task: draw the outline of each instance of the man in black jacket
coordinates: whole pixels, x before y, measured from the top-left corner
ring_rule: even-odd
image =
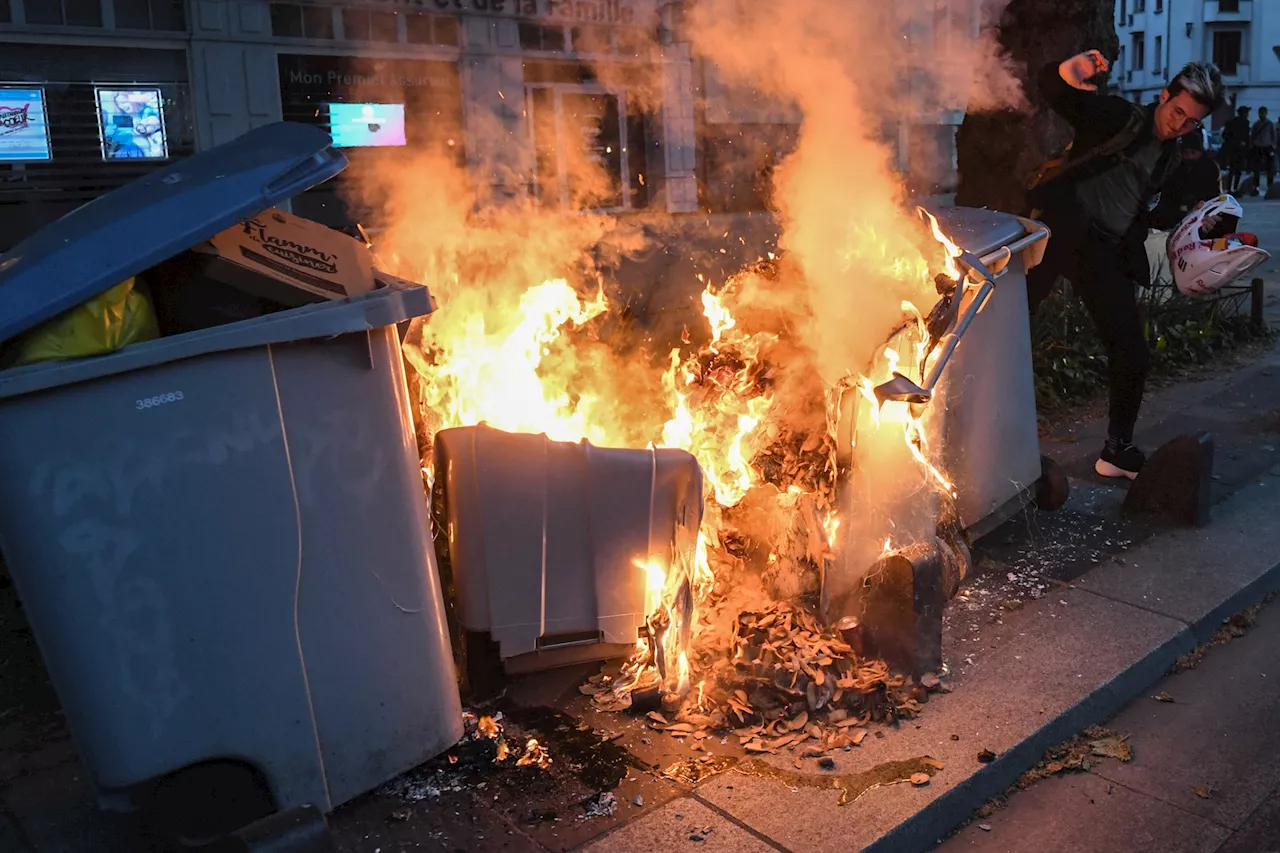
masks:
[[[1227,121],[1223,128],[1221,152],[1222,166],[1228,177],[1228,192],[1235,193],[1248,163],[1248,156],[1250,147],[1251,127],[1249,115],[1251,108],[1247,106],[1239,106],[1235,116]]]
[[[1158,104],[1140,108],[1119,97],[1101,95],[1089,80],[1109,69],[1109,61],[1095,49],[1046,68],[1038,81],[1049,105],[1072,125],[1075,135],[1070,157],[1080,164],[1035,189],[1034,202],[1052,233],[1043,262],[1028,274],[1028,299],[1032,313],[1049,293],[1060,275],[1067,278],[1092,318],[1107,352],[1110,390],[1109,435],[1094,468],[1102,476],[1135,478],[1146,458],[1133,444],[1133,435],[1151,358],[1138,312],[1136,287],[1150,280],[1143,243],[1147,233],[1147,215],[1158,202],[1160,189],[1180,164],[1179,137],[1201,127],[1202,121],[1224,101],[1223,83],[1216,67],[1192,63],[1184,68],[1161,93]],[[1132,140],[1115,155],[1094,157],[1088,152],[1122,136],[1133,126]]]

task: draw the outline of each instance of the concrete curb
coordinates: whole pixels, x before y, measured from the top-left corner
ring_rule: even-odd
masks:
[[[931,802],[864,849],[864,853],[913,853],[931,850],[950,833],[967,822],[986,801],[1005,792],[1027,770],[1036,765],[1047,750],[1073,736],[1086,727],[1106,721],[1166,675],[1178,658],[1212,636],[1227,618],[1255,604],[1280,587],[1280,556],[1268,568],[1201,617],[1187,624],[1177,634],[1140,657],[1106,683],[1098,687],[951,790]]]

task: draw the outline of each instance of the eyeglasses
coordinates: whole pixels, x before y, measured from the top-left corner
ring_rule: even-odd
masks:
[[[1176,122],[1179,129],[1187,130],[1196,129],[1202,129],[1204,125],[1202,120],[1196,119],[1189,116],[1181,107],[1174,105],[1171,109],[1173,117]]]

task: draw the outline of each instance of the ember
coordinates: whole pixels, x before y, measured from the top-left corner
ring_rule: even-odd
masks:
[[[529,738],[526,744],[525,752],[516,762],[519,767],[534,765],[545,770],[551,765],[552,761],[547,750],[534,738]]]

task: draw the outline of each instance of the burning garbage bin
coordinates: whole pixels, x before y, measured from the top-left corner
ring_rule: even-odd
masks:
[[[941,298],[919,325],[918,333],[929,340],[916,351],[930,355],[918,383],[895,371],[890,379],[859,394],[844,395],[840,446],[855,447],[860,406],[908,405],[917,418],[930,418],[941,441],[932,474],[941,503],[922,500],[909,474],[903,482],[904,501],[888,504],[903,544],[895,548],[851,535],[839,566],[823,584],[823,609],[829,618],[861,626],[869,652],[885,657],[898,670],[919,673],[936,670],[941,664],[941,619],[944,606],[969,570],[968,543],[989,532],[1033,501],[1044,510],[1058,509],[1067,499],[1067,481],[1054,462],[1040,455],[1025,275],[1041,259],[1049,230],[1037,222],[987,210],[951,208],[936,211],[942,232],[954,243],[960,279],[939,284]],[[858,487],[858,462],[850,457],[842,505],[851,525],[859,524],[858,501],[866,486]]]
[[[81,756],[107,807],[132,808],[149,790],[171,806],[174,791],[186,791],[197,815],[244,795],[225,790],[228,778],[256,782],[270,810],[313,804],[325,812],[446,749],[461,736],[461,717],[396,326],[435,308],[429,290],[380,275],[370,291],[140,343],[106,356],[30,365],[0,372],[0,542]],[[319,129],[280,122],[167,167],[78,209],[0,258],[0,339],[7,339],[339,172],[347,162]],[[324,248],[264,242],[259,262],[322,285],[334,258]]]
[[[1066,480],[1053,461],[1040,455],[1025,274],[1042,259],[1049,232],[1042,224],[1000,212],[967,208],[951,208],[935,211],[951,239],[980,261],[993,277],[992,285],[945,367],[943,465],[955,484],[955,511],[959,524],[974,540],[994,529],[1034,499],[1043,510],[1056,510],[1066,500]],[[969,304],[982,297],[984,283],[971,273],[956,311],[962,319]]]

